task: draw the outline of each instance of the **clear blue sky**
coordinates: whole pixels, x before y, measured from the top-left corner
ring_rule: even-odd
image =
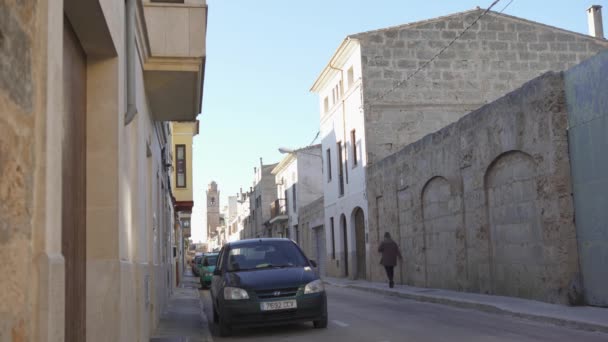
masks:
[[[208,183],[215,179],[220,188],[222,205],[226,204],[226,197],[237,193],[240,187],[247,189],[252,185],[253,167],[258,165],[261,156],[266,164],[277,162],[283,157],[276,149],[281,146],[293,148],[309,144],[316,135],[319,125],[318,99],[308,90],[346,35],[435,17],[478,7],[487,8],[493,0],[312,0],[304,1],[282,0],[208,0],[209,9],[207,41],[207,55],[202,114],[198,116],[200,123],[200,133],[194,140],[194,167],[195,204],[192,227],[194,241],[204,240],[206,189]],[[604,15],[608,26],[608,0],[514,0],[504,13],[587,34],[586,10],[592,3],[604,6]],[[501,11],[511,0],[501,0],[494,10]]]

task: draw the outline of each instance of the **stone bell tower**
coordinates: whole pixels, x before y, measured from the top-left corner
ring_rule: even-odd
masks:
[[[206,193],[207,197],[207,238],[211,239],[217,236],[217,230],[220,225],[220,203],[218,187],[216,182],[212,181],[209,185]]]

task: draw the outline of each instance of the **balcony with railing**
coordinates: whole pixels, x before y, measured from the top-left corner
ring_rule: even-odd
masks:
[[[288,219],[286,203],[285,199],[278,199],[273,202],[272,202],[270,206],[271,214],[271,218],[269,222],[271,224],[275,223],[273,222],[283,221]]]

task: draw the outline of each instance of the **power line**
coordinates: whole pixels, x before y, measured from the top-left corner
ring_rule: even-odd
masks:
[[[499,13],[503,13],[513,2],[515,0],[511,0]]]
[[[458,35],[430,59],[423,64],[412,73],[410,74],[404,79],[395,84],[392,88],[372,100],[381,100],[387,95],[391,93],[403,85],[431,63],[442,54],[449,48],[459,39],[473,26],[484,16],[496,5],[502,0],[496,0],[470,24]],[[502,9],[503,11],[507,8],[513,0]]]
[[[315,136],[314,138],[308,146],[312,145],[317,139],[319,137],[320,133],[320,131],[318,131]]]

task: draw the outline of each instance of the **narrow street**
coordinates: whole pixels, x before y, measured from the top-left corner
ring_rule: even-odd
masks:
[[[349,289],[327,286],[329,305],[330,324],[327,329],[317,330],[312,328],[312,324],[298,324],[286,326],[237,330],[228,338],[219,337],[217,327],[213,324],[209,291],[204,289],[200,291],[210,328],[214,341],[237,341],[241,340],[254,341],[366,341],[373,342],[392,341],[536,341],[608,341],[608,335],[600,333],[580,331],[520,319],[439,305],[419,302]]]

